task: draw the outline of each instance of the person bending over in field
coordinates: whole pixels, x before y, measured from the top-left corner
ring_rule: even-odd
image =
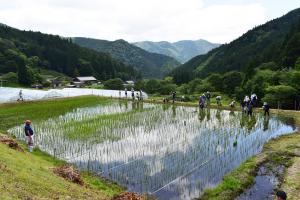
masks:
[[[232,109],[233,108],[235,107],[235,103],[236,103],[234,99],[229,105]]]
[[[32,152],[33,148],[33,131],[30,125],[31,125],[31,121],[30,120],[26,120],[25,123],[24,132],[25,130],[26,140],[28,145],[29,151],[30,152]]]

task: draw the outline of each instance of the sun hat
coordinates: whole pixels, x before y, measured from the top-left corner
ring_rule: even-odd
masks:
[[[26,125],[27,124],[31,124],[31,121],[29,120],[25,120]]]

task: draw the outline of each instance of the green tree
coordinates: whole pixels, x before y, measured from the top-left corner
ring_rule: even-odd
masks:
[[[135,84],[134,86],[135,90],[146,90],[144,89],[145,87],[145,81],[143,80],[138,80]],[[130,86],[129,88],[131,88]]]
[[[122,90],[124,89],[123,82],[120,78],[116,78],[114,79],[110,79],[104,82],[104,87],[107,89],[118,90]]]
[[[215,90],[218,91],[222,91],[223,87],[223,83],[221,82],[223,82],[222,77],[220,74],[212,74],[206,78],[207,82],[210,83],[211,86],[214,87]]]
[[[236,87],[240,87],[243,79],[243,76],[241,72],[233,71],[232,72],[228,72],[223,75],[223,89],[225,93],[230,95],[231,97],[233,93],[233,92]]]
[[[300,56],[299,56],[296,61],[295,64],[294,70],[295,68],[295,70],[299,70],[300,72]]]
[[[1,76],[1,79],[5,80],[10,83],[18,83],[18,78],[17,74],[13,72],[10,72]]]
[[[266,90],[266,94],[262,101],[264,101],[268,102],[271,106],[276,107],[279,102],[280,108],[293,108],[295,100],[298,98],[297,90],[294,88],[290,86],[286,85],[278,85],[276,86],[269,86]]]
[[[151,79],[147,81],[145,85],[145,91],[150,94],[153,94],[159,92],[161,86],[159,81],[156,79]]]
[[[18,77],[18,81],[20,84],[27,85],[27,86],[33,83],[33,77],[29,70],[29,66],[28,68],[25,63],[26,63],[26,56],[22,55],[16,55],[15,58],[17,65],[18,69],[17,73]]]

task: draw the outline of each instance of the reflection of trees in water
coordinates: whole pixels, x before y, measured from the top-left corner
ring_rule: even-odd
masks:
[[[199,121],[202,122],[204,120],[206,115],[205,110],[200,108],[199,110],[198,117]]]
[[[244,128],[246,126],[246,122],[247,122],[249,118],[248,118],[247,114],[243,113],[240,115],[240,124],[241,128]]]
[[[162,104],[162,107],[163,111],[167,111],[170,107],[172,105],[168,104]]]
[[[206,114],[207,121],[210,121],[211,119],[211,112],[209,107],[207,107],[206,112],[207,116]]]
[[[232,109],[229,113],[230,116],[235,117],[235,113]]]
[[[221,111],[222,110],[218,109],[217,108],[216,113],[215,115],[217,120],[221,123],[221,119],[222,121],[221,116]]]
[[[256,124],[256,118],[254,114],[253,115],[248,117],[247,128],[249,133],[252,129],[253,129]]]
[[[174,105],[172,105],[172,117],[175,118],[176,116],[176,106]]]

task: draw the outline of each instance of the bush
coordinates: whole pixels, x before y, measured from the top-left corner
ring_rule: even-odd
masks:
[[[2,75],[1,78],[6,81],[10,83],[18,83],[18,78],[17,74],[13,72],[9,72],[9,73]]]
[[[290,86],[286,85],[280,85],[276,86],[269,86],[266,90],[266,94],[264,98],[263,97],[263,101],[268,102],[271,107],[277,107],[278,103],[279,103],[280,108],[293,108],[295,100],[298,98],[297,91],[296,89]]]
[[[114,79],[110,79],[104,82],[104,87],[107,89],[118,90],[122,90],[124,89],[123,82],[120,78],[116,78]]]

